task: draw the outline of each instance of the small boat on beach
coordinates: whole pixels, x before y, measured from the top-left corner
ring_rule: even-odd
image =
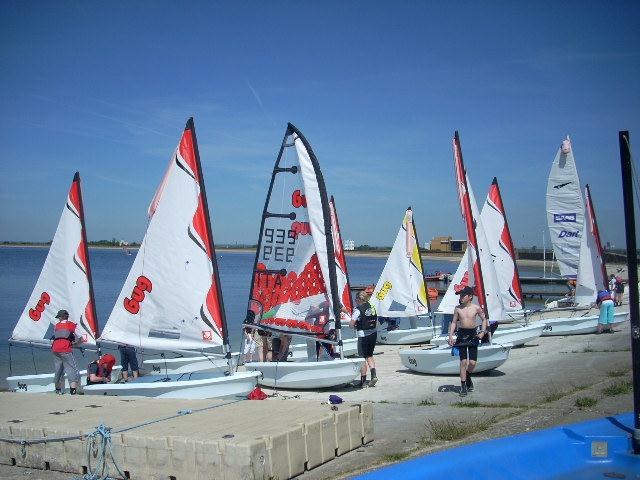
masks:
[[[213,364],[209,361],[189,364],[187,372],[172,374],[157,373],[143,376],[122,384],[91,385],[84,388],[86,395],[117,395],[193,399],[211,398],[246,394],[254,388],[257,382],[258,372],[237,371],[231,361],[228,333],[204,182],[193,120],[189,119],[177,148],[149,208],[149,221],[147,231],[119,296],[100,337],[101,342],[132,345],[147,350],[175,352],[188,351],[198,352],[222,346],[227,365],[226,371],[210,371]]]
[[[419,243],[412,208],[408,207],[404,215],[403,219],[387,261],[375,287],[369,303],[375,307],[378,317],[398,319],[408,318],[410,322],[410,328],[401,328],[391,329],[392,322],[387,328],[379,328],[377,341],[381,344],[390,344],[403,345],[427,343],[433,336],[434,330],[431,322],[429,298],[425,281],[422,262],[418,247]],[[418,321],[430,324],[418,326]]]
[[[520,346],[534,341],[540,338],[546,326],[546,322],[532,322],[526,325],[519,325],[515,326],[507,325],[501,325],[492,335],[492,342],[496,344],[510,344],[514,347]],[[430,344],[438,346],[447,345],[448,339],[448,335],[441,335],[430,340]]]
[[[438,347],[424,348],[413,348],[403,349],[399,351],[400,358],[404,366],[410,370],[421,373],[436,375],[458,375],[460,372],[460,363],[459,356],[449,345],[443,345]],[[477,363],[473,373],[495,369],[505,363],[509,356],[512,345],[495,343],[493,344],[483,344],[478,347],[478,354]]]
[[[273,171],[262,216],[258,245],[255,258],[246,319],[243,328],[262,329],[286,340],[297,337],[305,339],[307,347],[307,357],[305,361],[246,362],[245,369],[259,373],[259,384],[285,389],[312,389],[333,387],[350,383],[358,375],[364,359],[345,359],[341,331],[341,317],[344,309],[350,311],[351,300],[335,205],[329,199],[318,161],[309,143],[297,128],[288,124]]]

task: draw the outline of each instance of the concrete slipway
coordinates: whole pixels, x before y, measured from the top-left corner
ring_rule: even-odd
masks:
[[[336,410],[317,401],[282,402],[278,401],[171,400],[113,397],[58,396],[51,394],[32,394],[0,393],[0,437],[19,439],[49,438],[83,434],[92,431],[102,423],[112,428],[113,456],[124,475],[134,479],[284,479],[298,475],[373,440],[373,409],[370,403],[339,404]],[[89,439],[77,439],[24,445],[0,441],[0,463],[80,474],[94,468],[100,456],[94,451],[90,456],[86,450]],[[119,433],[122,428],[162,420]],[[118,479],[118,473],[111,463],[110,474]]]

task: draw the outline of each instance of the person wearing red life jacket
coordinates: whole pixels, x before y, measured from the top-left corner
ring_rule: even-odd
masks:
[[[87,370],[87,385],[110,383],[111,379],[111,372],[116,361],[115,357],[109,353],[96,360],[89,364]]]
[[[69,382],[71,395],[75,395],[80,378],[79,372],[72,349],[74,344],[77,343],[75,332],[77,324],[69,320],[69,313],[65,310],[59,310],[56,316],[58,322],[54,328],[53,340],[51,349],[54,356],[54,380],[56,393],[60,395],[64,393],[64,377],[65,373]]]

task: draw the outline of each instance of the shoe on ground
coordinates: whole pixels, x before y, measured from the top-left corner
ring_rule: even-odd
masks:
[[[467,388],[466,383],[462,385],[461,388],[459,395],[460,397],[464,397],[467,396],[468,391]]]
[[[64,393],[64,391],[59,389],[56,389],[55,392],[57,395],[63,395]]]
[[[369,387],[374,387],[376,384],[378,380],[377,377],[372,377],[369,383]]]
[[[471,379],[469,378],[467,378],[466,383],[467,391],[469,392],[473,392],[474,388],[474,385]]]

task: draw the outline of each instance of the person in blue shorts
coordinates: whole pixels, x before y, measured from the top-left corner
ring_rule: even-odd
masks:
[[[136,351],[134,347],[129,345],[119,345],[118,347],[120,354],[123,380],[128,382],[129,371],[129,367],[134,379],[139,377],[139,368],[137,359],[136,355]]]
[[[614,320],[614,302],[611,297],[610,292],[606,290],[598,291],[596,303],[599,307],[600,311],[597,329],[598,334],[605,332],[613,333],[613,329],[612,327]]]

